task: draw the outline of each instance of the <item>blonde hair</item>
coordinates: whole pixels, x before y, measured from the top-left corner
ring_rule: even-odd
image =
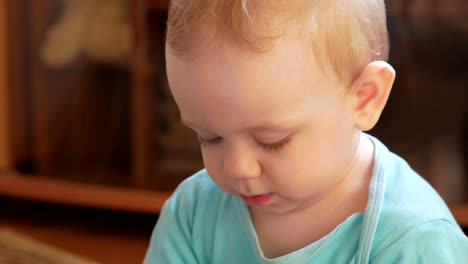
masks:
[[[196,44],[190,39],[196,34],[202,34],[219,38],[233,40],[238,44],[245,46],[259,52],[264,52],[270,49],[288,26],[296,22],[310,40],[315,57],[321,67],[330,66],[339,79],[348,84],[354,80],[368,63],[378,60],[387,60],[389,49],[384,0],[262,0],[171,0],[169,8],[166,44],[179,56],[186,54]],[[209,29],[210,33],[203,31]]]

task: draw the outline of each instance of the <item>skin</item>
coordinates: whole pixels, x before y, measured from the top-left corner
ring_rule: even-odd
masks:
[[[166,47],[167,74],[171,90],[180,110],[182,121],[196,132],[200,140],[204,164],[211,178],[224,191],[236,196],[251,196],[268,194],[272,197],[264,204],[248,206],[265,257],[275,257],[302,248],[330,232],[340,223],[354,213],[364,211],[367,201],[368,187],[373,165],[373,144],[360,132],[374,127],[387,99],[394,77],[394,70],[385,62],[375,62],[368,65],[352,85],[346,86],[331,74],[325,75],[315,61],[313,52],[294,34],[285,34],[270,52],[259,54],[229,43],[209,43],[200,38],[209,48],[200,56],[190,59],[186,59],[176,56],[170,47]]]

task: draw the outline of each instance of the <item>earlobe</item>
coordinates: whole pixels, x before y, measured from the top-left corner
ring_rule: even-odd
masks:
[[[387,100],[395,78],[395,71],[388,63],[381,61],[376,61],[368,64],[354,82],[352,86],[355,103],[354,111],[355,111],[355,126],[362,131],[367,131],[373,128],[379,119]]]

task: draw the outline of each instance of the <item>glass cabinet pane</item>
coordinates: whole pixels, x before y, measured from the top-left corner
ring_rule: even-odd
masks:
[[[91,0],[70,1],[62,0],[20,0],[9,2],[9,43],[11,48],[12,86],[13,153],[15,169],[23,173],[70,180],[110,185],[145,188],[170,191],[183,179],[202,167],[198,146],[194,135],[180,124],[178,111],[169,92],[165,75],[163,35],[165,24],[165,10],[144,10],[140,17],[136,11],[138,1],[114,0],[95,1]]]

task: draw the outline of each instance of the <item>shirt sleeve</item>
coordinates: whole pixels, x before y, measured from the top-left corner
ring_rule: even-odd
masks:
[[[468,238],[457,225],[443,220],[438,220],[433,222],[424,224],[413,228],[404,234],[383,250],[370,262],[373,263],[381,264],[392,263],[412,263],[416,264],[420,263],[429,264],[443,263],[447,264],[458,263],[468,263]]]
[[[152,264],[169,263],[174,264],[195,263],[193,264],[199,263],[197,259],[192,246],[191,231],[190,225],[185,210],[181,210],[177,208],[177,200],[173,195],[165,204],[152,234],[149,247],[144,260],[144,264]]]

